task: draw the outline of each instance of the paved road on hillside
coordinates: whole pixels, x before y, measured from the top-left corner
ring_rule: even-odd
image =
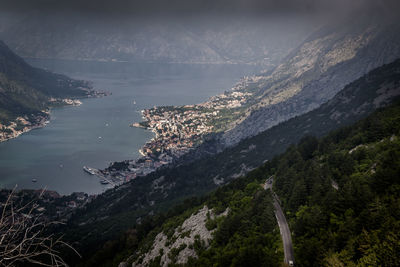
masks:
[[[268,182],[269,178],[264,186],[266,190],[270,188],[274,198],[274,203],[273,203],[275,211],[275,216],[276,216],[282,239],[284,251],[284,262],[288,264],[290,261],[294,262],[294,254],[291,236],[291,234],[287,221],[281,208],[279,203],[280,203],[279,199],[276,194],[272,191],[272,181]]]

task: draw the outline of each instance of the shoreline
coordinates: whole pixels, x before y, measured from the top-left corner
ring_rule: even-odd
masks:
[[[137,177],[146,175],[159,169],[175,163],[184,155],[197,147],[204,142],[205,138],[211,134],[226,130],[230,128],[232,123],[240,119],[246,109],[253,103],[254,99],[253,92],[246,90],[248,83],[254,83],[258,77],[254,75],[244,77],[235,85],[229,90],[221,94],[211,97],[204,102],[192,105],[172,106],[161,106],[145,109],[141,111],[142,121],[133,123],[128,126],[133,127],[137,127],[152,132],[155,136],[144,144],[139,150],[141,156],[135,160],[126,160],[109,164],[107,168],[100,170],[101,175],[110,178],[117,184],[121,184]]]
[[[42,128],[46,126],[46,125],[50,123],[50,111],[41,111],[47,115],[36,115],[34,116],[35,122],[28,121],[25,117],[18,117],[13,121],[9,123],[11,124],[7,127],[1,124],[0,123],[0,127],[5,127],[6,132],[0,132],[0,143],[8,141],[16,138],[25,133],[27,133],[33,130]],[[18,127],[18,123],[22,123],[20,122],[24,123],[24,127],[20,130],[16,130],[15,128]]]
[[[81,99],[101,97],[111,95],[111,93],[92,90],[91,89],[85,97],[77,98],[65,98],[61,99],[51,98],[49,100],[49,107],[45,110],[40,111],[42,114],[33,115],[33,113],[29,119],[28,115],[19,116],[9,123],[7,126],[1,123],[0,124],[0,143],[8,141],[17,138],[23,134],[27,133],[33,130],[42,128],[49,124],[51,119],[50,111],[53,108],[59,107],[78,106],[82,105]]]
[[[244,109],[253,96],[250,92],[246,92],[244,85],[254,80],[256,76],[245,76],[239,81],[233,87],[221,94],[212,96],[204,102],[192,105],[170,106],[160,106],[140,111],[142,117],[142,121],[129,124],[130,127],[140,128],[153,133],[155,136],[142,145],[139,151],[140,155],[138,158],[125,160],[118,162],[113,162],[99,170],[96,176],[102,179],[106,179],[113,182],[109,184],[113,187],[121,185],[137,177],[144,176],[161,168],[167,168],[177,162],[181,156],[186,154],[194,149],[205,140],[205,137],[212,133],[223,130],[228,126],[225,122],[228,120],[234,120],[237,118],[230,116],[228,119],[225,114],[238,113]],[[15,138],[22,134],[34,129],[45,127],[51,117],[48,113],[46,120],[42,120],[34,126],[29,127],[9,138],[7,140]],[[87,95],[81,98],[99,97],[109,95],[106,93],[100,93],[88,88],[87,89]],[[56,99],[55,106],[80,105],[72,100],[65,101],[62,99]]]

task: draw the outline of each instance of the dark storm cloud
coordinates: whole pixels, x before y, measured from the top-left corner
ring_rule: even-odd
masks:
[[[184,15],[199,14],[211,12],[218,13],[236,13],[273,14],[296,13],[303,14],[330,12],[343,12],[367,6],[378,6],[389,11],[398,11],[400,6],[397,0],[0,0],[0,5],[1,11],[18,12],[28,12],[32,11],[49,12],[68,12],[105,15],[104,14],[116,15],[130,14],[157,15],[161,14]]]

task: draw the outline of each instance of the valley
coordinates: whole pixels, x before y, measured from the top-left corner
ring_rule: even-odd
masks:
[[[0,266],[116,266],[120,267],[287,266],[397,266],[400,258],[400,53],[400,4],[392,0],[332,1],[200,1],[91,1],[18,1],[4,0],[0,12],[0,83]]]

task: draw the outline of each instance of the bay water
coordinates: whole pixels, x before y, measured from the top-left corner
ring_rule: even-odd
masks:
[[[85,192],[89,194],[99,194],[107,188],[99,182],[99,178],[83,171],[83,166],[98,168],[106,168],[111,162],[139,158],[138,149],[153,136],[152,132],[143,129],[128,127],[131,123],[141,121],[140,110],[154,106],[167,105],[180,105],[200,103],[215,95],[231,88],[241,77],[255,73],[260,70],[256,66],[242,65],[167,64],[147,63],[102,62],[31,59],[26,60],[32,65],[67,75],[73,78],[92,81],[95,89],[109,91],[112,95],[100,98],[82,99],[83,104],[75,107],[69,106],[51,109],[51,121],[46,127],[30,131],[15,139],[0,143],[0,188],[11,188],[18,184],[18,189],[34,189],[45,188],[64,194],[75,192]]]

